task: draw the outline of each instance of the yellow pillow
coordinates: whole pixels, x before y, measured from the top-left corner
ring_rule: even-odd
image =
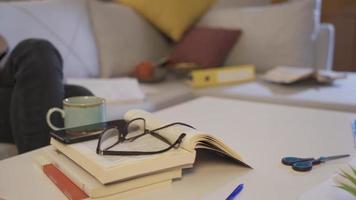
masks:
[[[204,14],[215,1],[216,0],[115,0],[131,7],[141,14],[164,33],[175,41],[180,40],[185,31],[202,15]]]

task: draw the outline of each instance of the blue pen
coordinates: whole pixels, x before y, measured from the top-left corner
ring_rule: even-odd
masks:
[[[241,192],[244,186],[244,184],[239,184],[235,189],[226,199],[227,200],[234,200],[237,195]]]
[[[356,121],[355,119],[352,123],[352,128],[354,140],[354,147],[356,147]]]

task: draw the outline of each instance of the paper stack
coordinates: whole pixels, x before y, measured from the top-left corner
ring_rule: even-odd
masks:
[[[143,101],[146,98],[144,93],[141,89],[137,80],[138,79],[132,78],[124,77],[122,78],[109,78],[105,79],[101,78],[92,78],[88,79],[88,78],[83,79],[79,78],[72,78],[67,80],[67,84],[79,85],[89,89],[96,96],[106,99],[107,103],[130,103]]]

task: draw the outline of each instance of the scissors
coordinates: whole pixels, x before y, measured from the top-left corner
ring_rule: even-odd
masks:
[[[317,165],[323,163],[327,161],[342,158],[351,156],[348,154],[343,154],[345,155],[340,155],[330,156],[326,157],[322,156],[316,159],[314,158],[308,158],[290,157],[283,157],[281,161],[284,165],[291,166],[296,171],[303,171],[301,172],[309,171],[312,169],[313,165]]]

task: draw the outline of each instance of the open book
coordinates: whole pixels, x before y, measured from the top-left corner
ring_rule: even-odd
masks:
[[[192,167],[196,156],[196,149],[208,149],[214,151],[231,159],[244,166],[250,167],[243,162],[241,156],[232,149],[227,146],[220,140],[211,135],[195,129],[178,125],[163,129],[159,133],[166,138],[173,144],[182,133],[186,134],[179,148],[174,148],[166,152],[159,154],[139,156],[105,156],[96,154],[96,150],[97,140],[88,141],[86,142],[67,145],[63,144],[52,138],[50,143],[57,149],[70,158],[80,166],[95,177],[104,184],[116,181],[128,180],[136,177],[158,172],[173,168],[183,168]],[[163,142],[149,135],[147,135],[133,142],[123,143],[115,146],[112,150],[123,150],[127,151],[138,147],[147,151],[151,151]],[[131,110],[124,115],[124,119],[127,121],[137,118],[142,118],[146,119],[146,128],[150,130],[161,127],[168,124],[154,117],[153,114],[140,110]]]
[[[286,66],[278,66],[266,72],[262,77],[264,80],[275,83],[284,84],[290,84],[310,79],[317,81],[315,82],[324,83],[330,83],[335,80],[347,78],[345,73],[336,72],[325,70],[318,70],[311,68],[300,67]]]

